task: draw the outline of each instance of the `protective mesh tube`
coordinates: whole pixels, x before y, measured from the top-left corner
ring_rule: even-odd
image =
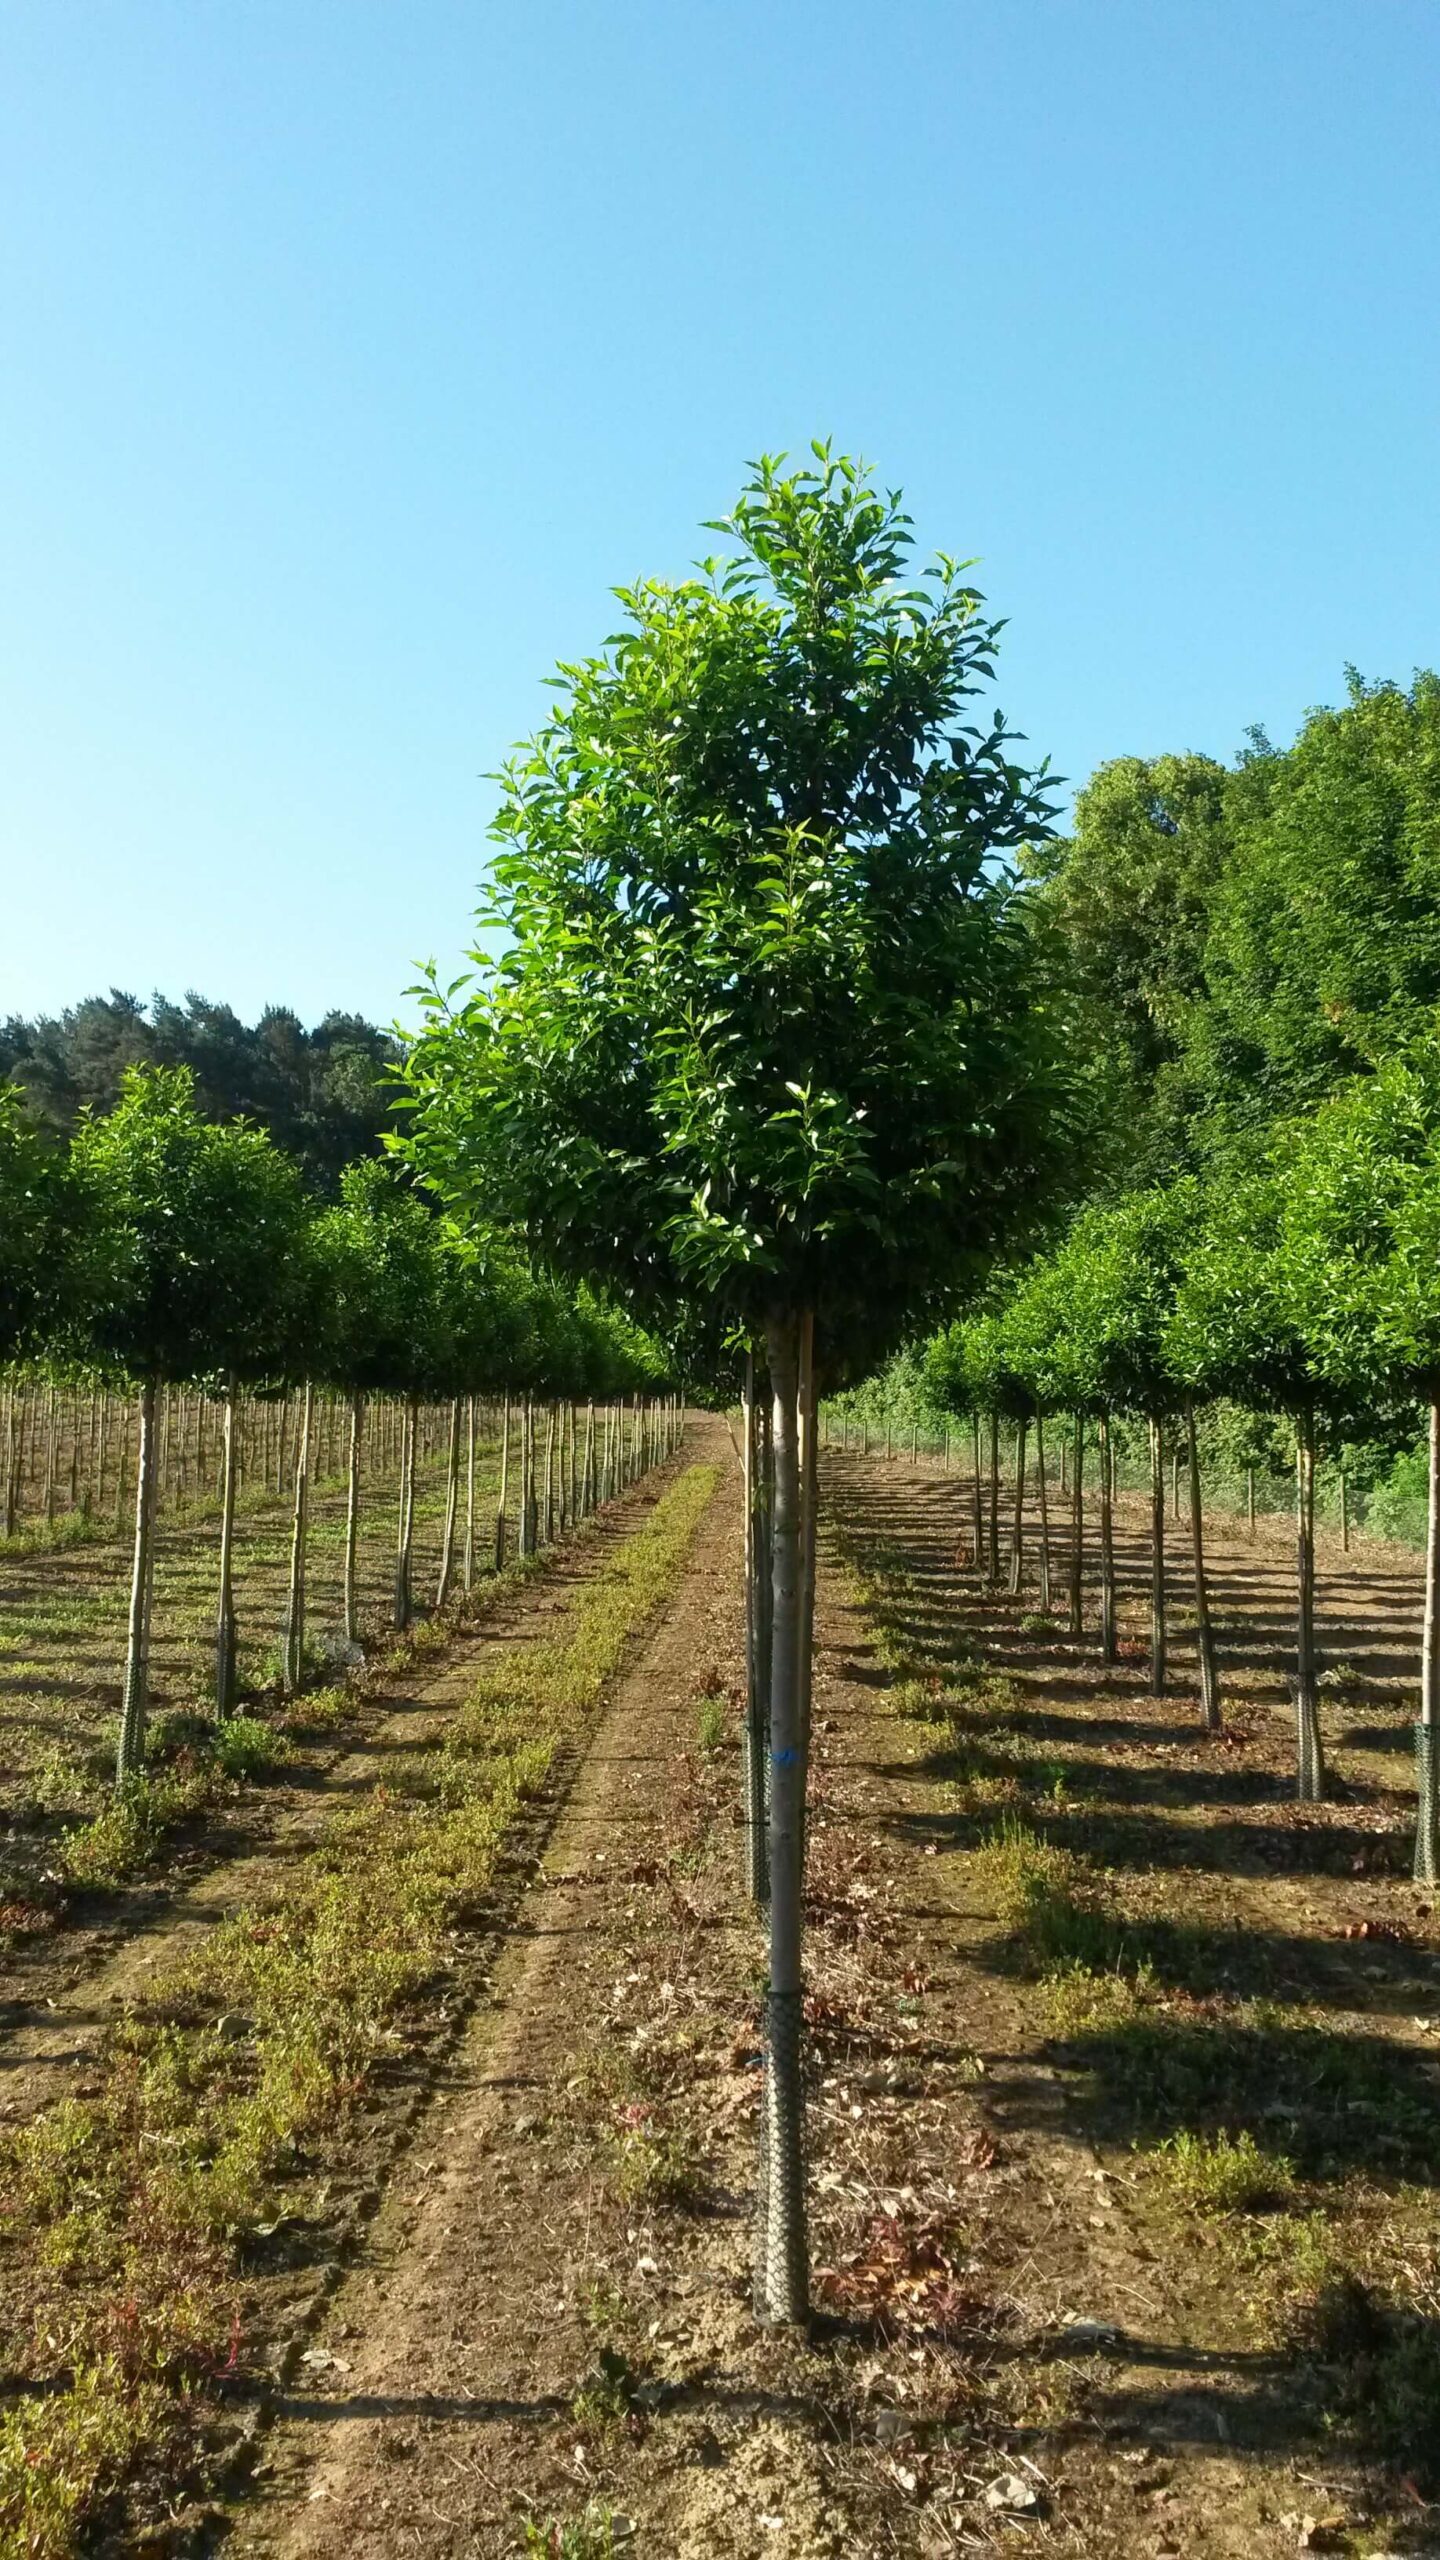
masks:
[[[755,2305],[757,2317],[773,2325],[803,2321],[808,2299],[802,2060],[802,1994],[771,1992],[768,2003],[769,2032],[762,2105],[759,2239]]]
[[[1440,1755],[1437,1751],[1437,1728],[1418,1720],[1415,1726],[1417,1788],[1417,1825],[1413,1875],[1416,1882],[1433,1883],[1440,1881],[1440,1803],[1437,1799],[1437,1779],[1440,1775]]]
[[[1297,1685],[1296,1693],[1297,1741],[1297,1798],[1303,1802],[1315,1802],[1323,1799],[1325,1782],[1324,1757],[1317,1710],[1313,1696],[1307,1698]]]

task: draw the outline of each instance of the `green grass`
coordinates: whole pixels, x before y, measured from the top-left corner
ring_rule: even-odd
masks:
[[[1294,2168],[1285,2154],[1262,2151],[1248,2127],[1233,2135],[1223,2130],[1210,2136],[1185,2130],[1169,2136],[1151,2156],[1153,2168],[1175,2201],[1187,2211],[1214,2214],[1248,2213],[1284,2204],[1294,2192]]]
[[[502,1846],[524,1804],[544,1786],[560,1748],[596,1703],[602,1682],[671,1583],[718,1474],[705,1467],[684,1474],[581,1592],[554,1639],[504,1656],[466,1705],[464,1747],[441,1754],[444,1784],[386,1784],[338,1821],[280,1897],[235,1915],[157,1980],[143,2007],[113,2030],[101,2057],[99,2094],[65,2101],[0,2147],[0,2352],[16,2386],[0,2420],[0,2547],[35,2560],[68,2560],[137,2461],[153,2476],[194,2466],[208,2387],[219,2374],[246,2370],[243,2263],[287,2215],[309,2213],[326,2154],[403,2033],[403,2019],[450,1957],[455,1931],[491,1885]]]
[[[616,2518],[612,2509],[592,2500],[579,2517],[569,2520],[522,2521],[520,2550],[541,2560],[611,2560],[618,2550]]]

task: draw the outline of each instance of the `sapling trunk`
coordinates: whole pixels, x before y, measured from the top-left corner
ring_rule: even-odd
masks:
[[[555,1532],[555,1462],[557,1431],[557,1408],[553,1401],[547,1407],[544,1466],[544,1535],[546,1545],[553,1543]]]
[[[451,1400],[447,1457],[446,1499],[441,1559],[435,1604],[437,1612],[446,1606],[453,1577],[456,1529],[458,1513],[461,1433],[461,1400],[457,1397]]]
[[[463,1564],[463,1586],[467,1597],[473,1588],[475,1553],[475,1484],[476,1462],[476,1419],[475,1398],[472,1393],[467,1400],[466,1445],[466,1513]]]
[[[801,1521],[801,1620],[798,1655],[802,1764],[808,1775],[810,1747],[818,1508],[818,1484],[813,1311],[807,1309],[801,1317],[798,1378],[798,1409]],[[802,1791],[800,1810],[802,1879],[808,1833],[807,1795]]]
[[[303,1399],[296,1461],[292,1539],[285,1649],[284,1685],[292,1695],[301,1688],[304,1676],[305,1578],[308,1513],[308,1484],[313,1406],[313,1390],[307,1381]]]
[[[1116,1657],[1116,1609],[1113,1531],[1113,1482],[1109,1415],[1102,1412],[1097,1420],[1097,1461],[1099,1474],[1100,1612],[1100,1658],[1103,1664],[1112,1664]]]
[[[1416,1882],[1432,1884],[1440,1879],[1440,1770],[1437,1766],[1437,1730],[1440,1726],[1440,1550],[1440,1399],[1432,1398],[1429,1409],[1429,1447],[1425,1590],[1421,1664],[1421,1712],[1415,1728],[1417,1768],[1417,1826],[1413,1872]]]
[[[1247,1481],[1247,1527],[1249,1537],[1253,1540],[1255,1534],[1256,1516],[1255,1493],[1255,1470],[1253,1463],[1247,1465],[1246,1473]]]
[[[412,1613],[411,1567],[413,1547],[414,1488],[417,1427],[417,1399],[412,1396],[405,1399],[401,1435],[399,1497],[393,1618],[396,1629],[403,1632],[410,1625]]]
[[[16,1531],[18,1486],[17,1481],[18,1431],[17,1415],[18,1391],[12,1383],[6,1394],[6,1439],[3,1484],[3,1534],[8,1540]]]
[[[1039,1576],[1041,1611],[1048,1614],[1051,1607],[1051,1565],[1050,1532],[1043,1415],[1037,1412],[1035,1423],[1036,1480],[1040,1523]]]
[[[770,1956],[763,2114],[763,2217],[756,2271],[756,2311],[765,2322],[797,2324],[806,2320],[808,2301],[802,2062],[802,1812],[805,1784],[800,1655],[803,1621],[799,1431],[799,1319],[784,1309],[767,1319],[766,1342],[771,1385],[774,1494],[771,1529],[773,1598],[770,1699]]]
[[[1084,1435],[1083,1418],[1077,1414],[1074,1421],[1073,1442],[1073,1471],[1071,1488],[1072,1532],[1070,1561],[1069,1628],[1071,1635],[1078,1638],[1083,1633],[1083,1619]]]
[[[1024,1498],[1026,1482],[1027,1424],[1023,1416],[1017,1424],[1015,1446],[1015,1470],[1009,1590],[1013,1597],[1021,1592],[1023,1577]]]
[[[1197,1436],[1193,1404],[1187,1402],[1186,1419],[1197,1647],[1203,1725],[1209,1733],[1218,1733],[1222,1727],[1220,1683],[1209,1605],[1204,1549],[1203,1514]]]
[[[148,1377],[142,1386],[139,1403],[139,1435],[133,1563],[117,1761],[117,1786],[124,1787],[144,1766],[148,1700],[148,1669],[155,1533],[156,1488],[158,1468],[157,1382]]]
[[[587,1403],[586,1425],[581,1478],[580,1509],[587,1517],[595,1504],[595,1403],[591,1398]]]
[[[977,1577],[983,1577],[985,1566],[984,1501],[982,1474],[982,1441],[980,1416],[977,1410],[971,1414],[973,1467],[972,1475],[973,1511],[973,1565]]]
[[[343,1620],[346,1642],[353,1645],[359,1642],[359,1619],[357,1577],[358,1531],[360,1505],[360,1473],[363,1403],[362,1395],[356,1394],[350,1399],[347,1468],[347,1495],[343,1587]]]
[[[768,1575],[768,1541],[763,1537],[761,1511],[763,1478],[753,1352],[747,1352],[742,1393],[742,1419],[744,1435],[744,1543],[747,1695],[742,1750],[742,1778],[746,1892],[755,1903],[763,1905],[768,1893],[767,1797],[765,1773],[768,1748],[768,1608],[762,1606],[762,1578]]]
[[[1151,1690],[1156,1697],[1165,1694],[1166,1677],[1165,1494],[1162,1429],[1158,1417],[1151,1415],[1148,1422],[1151,1480]]]
[[[1297,1794],[1300,1801],[1321,1801],[1325,1790],[1325,1771],[1318,1711],[1318,1692],[1315,1638],[1314,1529],[1315,1448],[1313,1415],[1307,1411],[1297,1418],[1297,1671],[1295,1687],[1297,1727]]]
[[[1343,1463],[1339,1471],[1339,1484],[1342,1550],[1348,1552],[1350,1544],[1350,1528],[1348,1494],[1348,1473]]]
[[[217,1718],[225,1718],[233,1712],[236,1681],[236,1629],[233,1590],[233,1543],[236,1475],[235,1388],[233,1377],[227,1383],[222,1420],[222,1475],[218,1602],[217,1606],[215,1690]]]
[[[997,1587],[999,1582],[999,1482],[1000,1474],[998,1417],[992,1413],[989,1423],[989,1494],[987,1580],[991,1587]]]
[[[495,1535],[495,1571],[503,1570],[506,1562],[508,1481],[511,1415],[511,1401],[507,1390],[504,1400]]]

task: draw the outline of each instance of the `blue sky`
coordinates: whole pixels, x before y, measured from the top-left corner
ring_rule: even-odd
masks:
[[[1342,692],[1344,662],[1399,679],[1440,655],[1436,433],[1440,396],[1440,15],[1430,1],[987,0],[548,0],[0,0],[0,1011],[55,1008],[105,985],[394,1015],[415,960],[461,953],[486,850],[487,772],[541,714],[546,670],[603,638],[617,580],[685,568],[752,455],[828,433],[905,487],[922,540],[969,556],[1007,630],[997,691],[1011,718],[1072,778],[1114,753],[1196,747],[1230,755],[1254,720],[1286,739],[1308,706]]]

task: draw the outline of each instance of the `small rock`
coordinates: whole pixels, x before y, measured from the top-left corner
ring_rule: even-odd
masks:
[[[985,2492],[985,2504],[992,2512],[1035,2513],[1041,2502],[1034,2486],[1018,2474],[1004,2474],[990,2483]]]

